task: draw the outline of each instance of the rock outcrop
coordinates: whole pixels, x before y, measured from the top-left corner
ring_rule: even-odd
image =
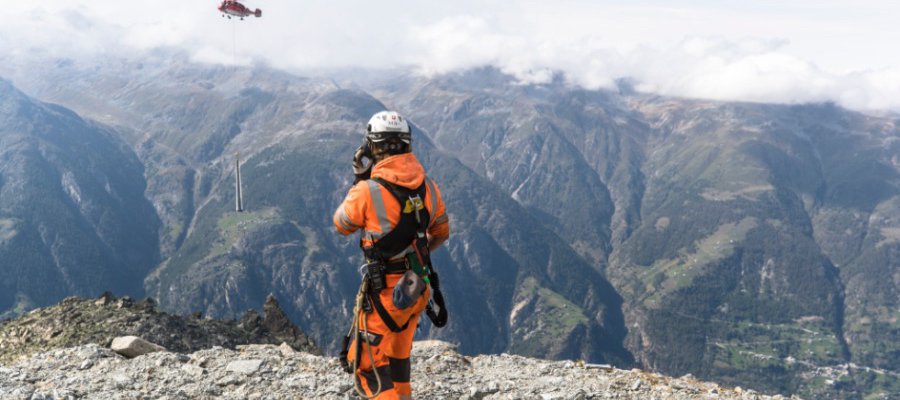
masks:
[[[96,344],[81,346],[36,354],[9,367],[0,367],[0,398],[14,400],[39,399],[246,399],[269,400],[292,399],[351,399],[356,395],[349,375],[342,372],[336,358],[295,351],[288,345],[239,345],[235,351],[218,347],[190,353],[155,352],[129,359]],[[507,354],[470,357],[460,355],[453,344],[436,341],[414,343],[412,358],[413,392],[418,399],[481,399],[659,399],[780,399],[784,397],[762,395],[750,390],[720,388],[715,384],[697,381],[689,376],[675,379],[638,370],[625,371],[602,366],[569,361],[547,361]]]
[[[286,342],[291,348],[317,354],[322,353],[313,340],[305,335],[302,330],[287,319],[274,297],[270,295],[264,307],[264,316],[259,316],[253,309],[247,312],[241,322],[230,320],[202,319],[198,313],[188,317],[173,315],[160,311],[152,299],[136,300],[126,297],[118,298],[105,292],[99,299],[88,299],[71,297],[54,306],[34,310],[17,318],[0,322],[0,365],[40,352],[52,349],[79,346],[93,343],[103,347],[110,347],[114,338],[122,336],[135,336],[174,352],[189,353],[218,346],[231,349],[243,344],[280,344]]]

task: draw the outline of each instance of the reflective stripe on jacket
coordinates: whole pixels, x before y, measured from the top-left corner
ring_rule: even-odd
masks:
[[[371,180],[361,181],[352,187],[343,202],[334,213],[333,222],[339,234],[349,235],[363,228],[363,245],[368,246],[390,232],[400,219],[401,206],[386,188]],[[397,185],[416,190],[424,182],[426,186],[426,194],[424,202],[431,218],[427,232],[433,237],[449,237],[449,221],[437,185],[425,175],[424,170],[412,152],[389,157],[377,163],[373,168],[371,174],[372,178],[380,178]]]

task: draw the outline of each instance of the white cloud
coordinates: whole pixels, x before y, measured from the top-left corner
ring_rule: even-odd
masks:
[[[815,64],[782,51],[783,43],[774,42],[767,46],[760,42],[736,42],[706,39],[686,39],[682,44],[671,49],[644,54],[640,63],[632,66],[632,74],[640,83],[639,90],[669,95],[726,100],[785,103],[792,104],[810,102],[833,101],[849,108],[863,110],[900,109],[900,68],[869,69],[850,73],[837,73],[824,71]]]
[[[670,95],[729,100],[789,103],[830,100],[854,109],[900,109],[900,54],[883,47],[900,39],[893,27],[900,7],[867,0],[852,3],[833,0],[782,2],[766,1],[721,5],[699,1],[676,7],[667,2],[648,0],[623,3],[574,0],[502,2],[498,0],[433,2],[343,0],[339,2],[279,0],[246,0],[247,6],[263,8],[263,18],[240,21],[223,19],[215,9],[219,1],[155,0],[151,2],[123,0],[99,6],[60,0],[38,0],[8,4],[4,24],[0,25],[0,58],[13,59],[36,53],[61,57],[78,57],[170,46],[187,49],[200,62],[249,64],[256,58],[281,69],[412,66],[423,73],[438,73],[491,64],[518,77],[524,82],[545,82],[560,70],[573,82],[592,88],[612,87],[616,78],[633,77],[641,90]]]
[[[20,56],[32,53],[43,53],[63,56],[94,53],[105,51],[108,47],[109,42],[99,39],[105,36],[115,36],[119,33],[115,26],[106,24],[95,24],[88,18],[78,11],[69,9],[58,11],[49,11],[42,9],[36,9],[28,11],[24,18],[13,18],[6,21],[0,29],[0,44],[11,57]]]

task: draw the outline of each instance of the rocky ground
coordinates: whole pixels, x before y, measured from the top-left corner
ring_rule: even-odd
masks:
[[[13,400],[132,399],[353,399],[355,394],[349,374],[343,373],[336,358],[296,351],[288,345],[242,345],[233,350],[217,347],[188,354],[163,351],[151,353],[128,359],[106,347],[90,344],[35,354],[10,366],[0,367],[0,398]],[[628,371],[569,361],[546,361],[511,355],[462,356],[448,342],[415,342],[413,353],[413,388],[416,398],[423,399],[625,399],[779,399],[783,397],[762,395],[748,390],[722,388],[710,383],[699,382],[688,376],[676,379],[635,370]]]
[[[232,349],[241,344],[279,344],[285,342],[294,349],[320,353],[314,342],[289,320],[280,308],[276,299],[270,295],[263,306],[263,316],[250,309],[240,321],[232,320],[203,319],[201,315],[179,316],[160,311],[152,299],[135,300],[128,297],[116,298],[108,292],[96,299],[69,297],[57,305],[35,310],[16,318],[0,322],[0,365],[37,352],[92,343],[107,347],[115,337],[133,335],[162,346],[171,351],[186,353],[219,346]]]
[[[272,295],[266,300],[262,315],[250,310],[240,321],[202,319],[200,315],[178,316],[161,312],[151,299],[135,300],[105,294],[97,299],[69,298],[55,306],[34,310],[18,318],[0,322],[0,400],[139,399],[143,400],[206,399],[356,399],[350,375],[342,372],[336,357],[321,356],[321,349],[285,316]],[[415,342],[412,354],[413,391],[418,399],[603,399],[610,398],[657,399],[780,399],[748,390],[721,388],[715,384],[699,382],[688,376],[675,379],[638,370],[619,370],[608,366],[569,361],[549,361],[512,355],[482,355],[473,357],[460,355],[453,344],[436,341]]]

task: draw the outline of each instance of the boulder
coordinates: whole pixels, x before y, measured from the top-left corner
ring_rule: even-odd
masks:
[[[152,352],[167,351],[164,347],[158,345],[147,341],[139,337],[133,336],[116,337],[112,342],[110,348],[114,351],[128,358],[132,358]]]

